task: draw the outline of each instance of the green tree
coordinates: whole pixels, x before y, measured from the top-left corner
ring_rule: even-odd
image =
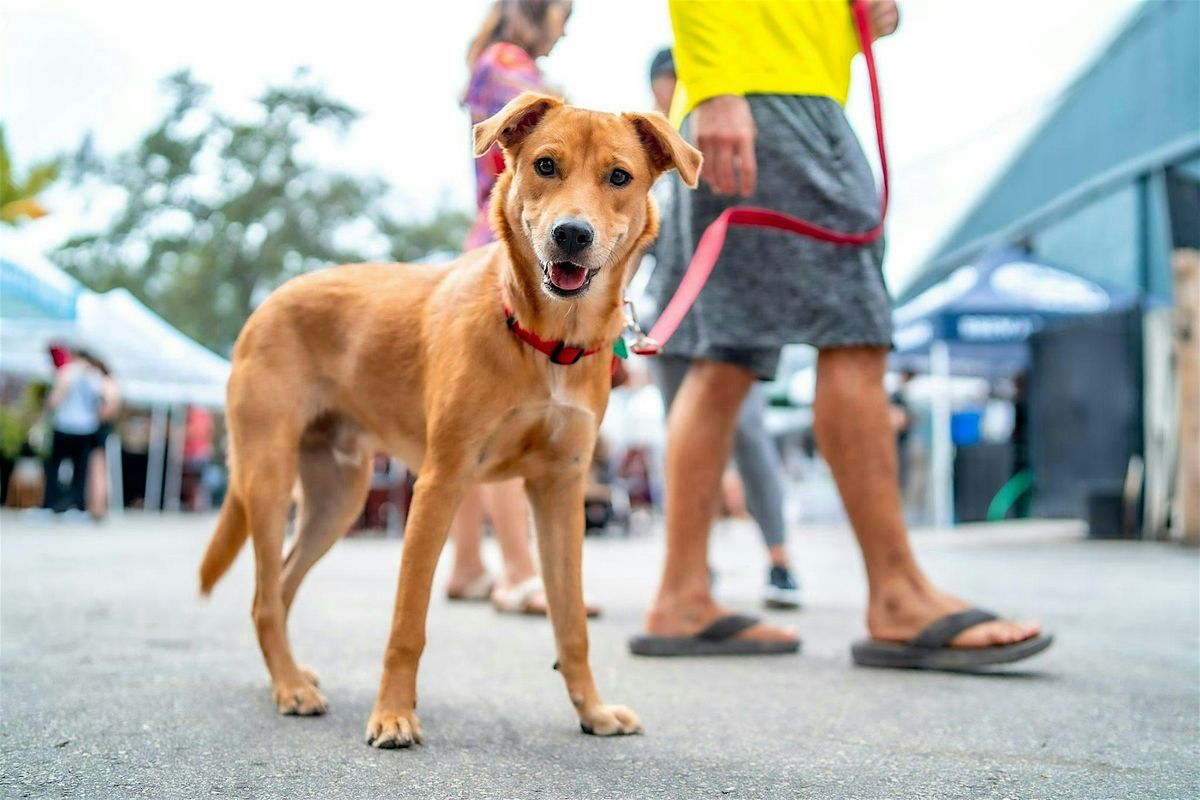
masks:
[[[426,220],[400,221],[386,210],[387,188],[383,182],[325,169],[303,157],[303,143],[317,131],[342,137],[359,116],[356,111],[330,97],[301,70],[288,85],[269,89],[257,100],[258,112],[250,121],[234,118],[212,107],[208,89],[185,71],[170,76],[163,85],[172,102],[162,119],[133,148],[110,159],[98,157],[87,139],[72,161],[74,178],[85,185],[116,186],[121,190],[122,203],[105,230],[72,238],[56,253],[57,260],[84,283],[100,291],[124,286],[188,335],[220,352],[228,352],[243,322],[256,305],[280,283],[300,273],[331,264],[375,259],[418,260],[436,252],[453,252],[460,247],[471,218],[464,212],[442,209]]]
[[[0,223],[15,226],[25,219],[35,219],[48,213],[36,197],[58,178],[60,166],[57,159],[43,162],[30,167],[23,179],[18,178],[12,164],[5,133],[4,126],[0,123]]]

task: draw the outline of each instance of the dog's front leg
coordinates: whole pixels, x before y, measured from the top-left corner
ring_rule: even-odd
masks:
[[[467,486],[459,479],[448,480],[431,471],[417,480],[405,532],[400,573],[392,626],[385,654],[383,672],[378,696],[366,730],[366,741],[374,747],[386,749],[407,747],[422,740],[420,723],[415,713],[418,663],[425,644],[425,625],[434,571],[452,520]]]
[[[540,559],[549,610],[557,644],[558,668],[565,681],[569,697],[579,716],[581,728],[586,733],[600,735],[635,734],[643,731],[636,713],[624,706],[603,704],[595,687],[588,659],[588,634],[582,584],[582,556],[585,527],[584,510],[586,474],[572,470],[570,474],[527,480],[526,485],[535,516]]]

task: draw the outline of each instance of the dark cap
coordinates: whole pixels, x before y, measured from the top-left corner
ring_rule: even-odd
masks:
[[[665,75],[675,76],[676,72],[672,53],[670,48],[663,48],[654,55],[650,66],[649,77],[651,81],[660,76]]]

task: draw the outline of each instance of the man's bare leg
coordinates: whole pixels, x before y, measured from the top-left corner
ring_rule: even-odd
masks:
[[[644,623],[648,633],[664,636],[691,636],[729,613],[718,605],[711,594],[707,563],[709,535],[714,516],[714,502],[732,447],[735,427],[740,407],[753,382],[754,374],[739,366],[717,362],[693,361],[672,405],[668,421],[666,469],[666,554],[660,589]],[[793,630],[760,623],[738,634],[738,638],[790,641],[798,639]]]
[[[873,347],[823,349],[819,355],[814,427],[821,453],[830,466],[862,551],[869,584],[868,629],[873,639],[906,642],[937,618],[969,608],[969,604],[940,591],[924,576],[911,551],[902,512],[895,441],[883,381],[887,350]],[[970,627],[951,642],[954,647],[982,647],[1013,643],[1039,635],[1039,623],[999,620]]]

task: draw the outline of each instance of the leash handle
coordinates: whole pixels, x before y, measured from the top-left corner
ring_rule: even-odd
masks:
[[[861,51],[865,59],[872,99],[874,122],[882,176],[881,208],[879,222],[867,232],[851,233],[832,230],[802,219],[768,209],[750,206],[733,206],[726,209],[703,233],[680,285],[647,336],[638,338],[631,349],[641,355],[656,355],[675,332],[705,285],[722,250],[730,226],[766,228],[785,231],[840,245],[864,245],[875,241],[882,235],[889,202],[889,177],[882,119],[882,110],[872,46],[872,35],[866,0],[853,0],[851,7]]]

